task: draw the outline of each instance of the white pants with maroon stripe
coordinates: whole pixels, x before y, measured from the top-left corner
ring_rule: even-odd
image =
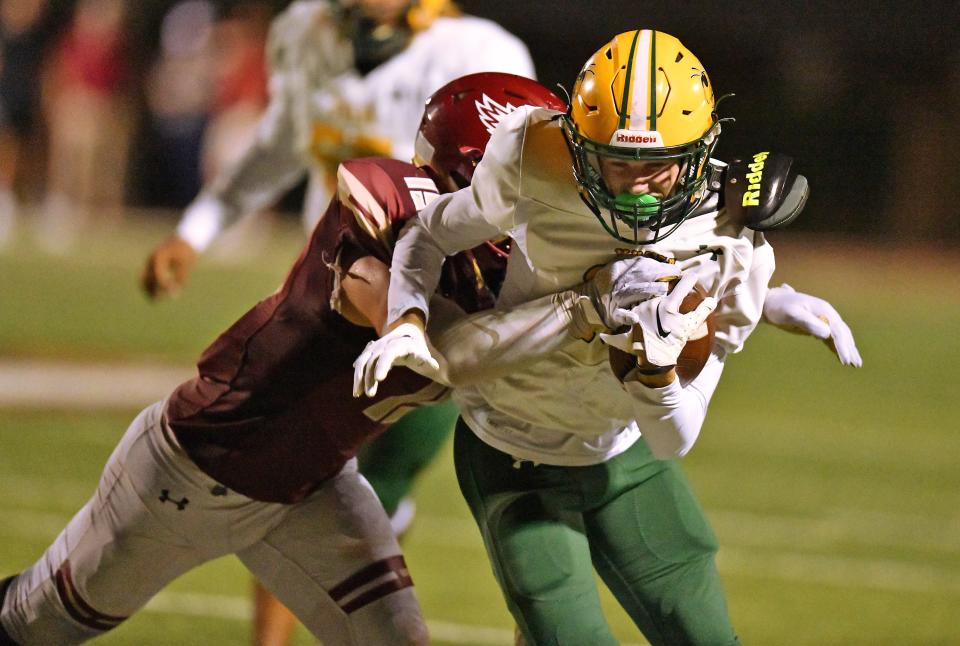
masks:
[[[74,644],[90,639],[119,624],[179,575],[208,560],[233,553],[326,645],[426,644],[427,632],[411,581],[385,512],[366,480],[357,472],[355,460],[303,502],[290,505],[259,502],[227,490],[198,469],[181,449],[162,419],[163,402],[148,407],[134,420],[107,463],[96,492],[37,563],[15,578],[0,610],[0,625],[17,644]]]

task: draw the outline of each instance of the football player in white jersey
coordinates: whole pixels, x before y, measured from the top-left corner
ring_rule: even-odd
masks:
[[[608,367],[609,348],[601,338],[575,341],[503,377],[456,390],[462,416],[455,435],[455,460],[460,486],[479,525],[498,581],[520,630],[528,644],[616,644],[601,611],[592,573],[596,569],[651,644],[736,644],[714,560],[717,542],[676,461],[695,443],[728,355],[738,352],[763,315],[769,292],[774,294],[767,318],[786,327],[785,311],[801,312],[806,332],[833,340],[842,363],[861,364],[848,329],[816,299],[796,294],[789,287],[767,289],[774,267],[774,252],[761,231],[788,223],[804,204],[805,183],[781,156],[763,153],[729,167],[709,159],[721,130],[713,87],[701,63],[676,38],[650,29],[619,33],[588,60],[577,79],[569,112],[523,108],[505,118],[493,135],[469,187],[437,199],[404,229],[393,254],[388,307],[390,332],[365,350],[358,362],[359,379],[372,391],[394,363],[424,369],[434,358],[421,331],[429,314],[428,304],[444,256],[503,234],[515,240],[497,307],[509,307],[579,283],[591,268],[632,252],[670,260],[684,275],[670,296],[652,298],[631,309],[632,327],[598,336],[637,355],[632,369],[619,380]],[[686,341],[711,313],[716,330],[711,353],[699,375],[681,382],[674,367]],[[681,315],[678,301],[697,284],[708,294],[694,311]],[[824,314],[837,331],[817,330],[811,319]]]

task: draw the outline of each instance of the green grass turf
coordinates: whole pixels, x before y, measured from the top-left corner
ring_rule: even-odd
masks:
[[[941,277],[960,266],[955,257],[936,258],[881,252],[807,254],[805,245],[786,246],[774,285],[783,280],[831,299],[852,325],[866,363],[861,371],[841,368],[820,343],[761,326],[743,353],[731,359],[697,446],[684,463],[720,538],[720,563],[735,624],[745,644],[960,644],[960,486],[958,418],[960,287]],[[0,256],[0,356],[188,362],[226,324],[276,286],[300,247],[295,228],[283,228],[275,244],[244,267],[203,259],[181,299],[149,305],[134,288],[142,256],[164,233],[155,227],[90,237],[81,253],[52,258],[26,244]],[[33,561],[94,489],[102,463],[136,411],[86,412],[0,409],[0,574],[14,571]],[[458,494],[448,449],[417,485],[420,519],[404,546],[429,621],[509,629],[511,624],[487,565],[479,537]],[[234,644],[248,641],[248,623],[223,617],[242,613],[249,580],[235,559],[221,559],[177,580],[162,599],[167,612],[143,612],[100,641],[105,644]],[[625,641],[642,641],[608,594],[603,599],[616,632]],[[190,594],[230,602],[204,611]],[[185,603],[188,610],[169,612],[175,603]],[[300,632],[297,644],[312,643]]]
[[[277,289],[305,240],[298,222],[278,221],[266,245],[244,257],[223,257],[216,246],[199,259],[185,289],[178,297],[151,303],[138,288],[139,275],[149,251],[171,231],[174,222],[160,220],[104,231],[87,231],[68,255],[51,255],[36,247],[29,238],[0,256],[0,310],[4,319],[0,329],[0,351],[3,355],[67,359],[112,360],[131,358],[192,364],[200,350],[248,308]]]

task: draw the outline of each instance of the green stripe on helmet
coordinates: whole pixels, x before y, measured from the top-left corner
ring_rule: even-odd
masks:
[[[650,73],[650,107],[649,109],[650,131],[657,131],[656,121],[657,117],[656,104],[656,83],[657,79],[656,70],[656,30],[651,30]]]
[[[626,122],[628,111],[628,102],[630,93],[632,72],[635,51],[637,42],[639,38],[641,31],[637,30],[632,41],[625,75],[624,90],[620,112],[620,117],[618,129],[622,130],[626,128]]]

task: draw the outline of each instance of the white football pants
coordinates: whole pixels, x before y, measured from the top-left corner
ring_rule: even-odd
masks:
[[[78,643],[97,636],[121,623],[176,577],[209,560],[232,553],[326,645],[362,645],[427,644],[427,631],[404,561],[385,512],[366,480],[358,473],[355,459],[303,502],[289,505],[259,502],[227,490],[197,468],[180,447],[164,421],[162,401],[145,409],[132,423],[106,464],[96,493],[76,515],[40,560],[13,580],[0,611],[2,626],[13,640],[22,646]]]

